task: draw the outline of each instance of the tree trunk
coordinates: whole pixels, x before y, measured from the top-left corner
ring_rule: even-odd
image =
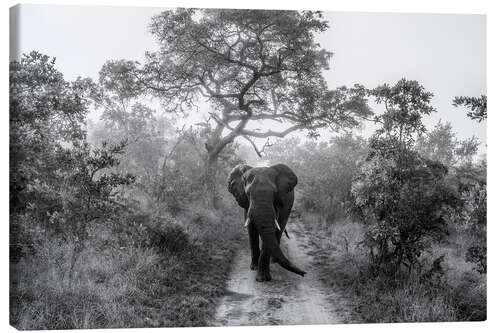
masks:
[[[205,167],[205,181],[209,204],[212,207],[216,209],[218,208],[219,197],[217,191],[218,161],[219,154],[227,145],[231,144],[240,133],[247,123],[250,117],[248,116],[243,119],[229,134],[223,137],[222,133],[225,127],[223,123],[219,122],[217,126],[205,144],[205,147],[208,152]]]
[[[207,203],[209,207],[216,209],[219,207],[219,198],[217,190],[218,164],[218,158],[220,153],[226,146],[232,142],[234,138],[230,139],[226,138],[222,138],[222,132],[224,128],[223,124],[218,124],[217,126],[205,143],[205,147],[207,151],[207,156],[205,162],[205,187],[207,195]]]
[[[205,185],[207,196],[207,203],[211,208],[217,209],[219,205],[218,204],[219,198],[217,190],[218,163],[218,154],[213,154],[213,152],[209,152],[206,160],[205,167]]]

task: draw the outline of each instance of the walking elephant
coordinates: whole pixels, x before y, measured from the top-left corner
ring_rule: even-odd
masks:
[[[251,253],[251,270],[257,270],[256,281],[271,281],[269,265],[271,257],[284,268],[299,275],[303,276],[307,273],[293,265],[284,255],[279,247],[281,236],[285,229],[294,201],[294,188],[297,183],[297,177],[289,167],[283,164],[279,164],[269,167],[257,167],[253,168],[247,165],[238,165],[231,172],[228,178],[228,190],[235,198],[237,202],[244,210],[245,225],[248,230]],[[262,241],[262,250],[259,246],[259,235]]]

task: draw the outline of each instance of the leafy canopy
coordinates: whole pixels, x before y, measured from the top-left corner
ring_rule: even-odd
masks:
[[[376,103],[381,104],[385,107],[385,111],[382,115],[374,116],[375,122],[380,123],[381,127],[376,131],[376,135],[396,142],[405,147],[413,145],[415,139],[426,131],[425,127],[422,121],[422,117],[430,114],[436,111],[430,103],[433,94],[425,90],[425,88],[416,81],[403,78],[391,87],[387,83],[369,91],[369,95],[375,98]]]
[[[146,53],[146,61],[143,66],[131,61],[110,61],[103,68],[108,74],[107,86],[124,94],[151,94],[161,99],[165,108],[170,111],[182,112],[196,107],[201,97],[207,99],[212,107],[209,115],[217,124],[215,131],[219,146],[223,146],[238,136],[255,137],[284,136],[296,130],[307,129],[312,136],[319,127],[350,127],[358,125],[355,115],[369,113],[362,87],[329,89],[321,72],[327,69],[332,53],[321,48],[314,40],[314,33],[326,31],[328,25],[319,12],[201,9],[178,9],[163,12],[153,18],[150,29],[160,46],[159,51]],[[252,131],[245,128],[250,120],[268,120],[288,123],[289,127],[282,131]],[[223,129],[229,130],[229,135],[220,138]]]
[[[418,138],[415,147],[422,156],[435,161],[438,161],[449,167],[453,166],[469,164],[473,162],[473,158],[477,153],[480,143],[476,136],[462,140],[458,140],[449,122],[443,122],[440,120],[431,131],[428,132]]]
[[[460,96],[455,97],[452,104],[456,107],[461,106],[468,108],[467,116],[472,119],[481,122],[487,118],[487,95],[481,95],[480,97],[476,97]]]

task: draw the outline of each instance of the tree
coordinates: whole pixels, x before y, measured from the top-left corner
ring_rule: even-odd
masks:
[[[467,116],[470,118],[479,122],[486,120],[487,116],[487,95],[481,95],[480,97],[476,97],[460,96],[455,97],[452,104],[456,107],[461,106],[468,108]]]
[[[447,122],[441,122],[441,119],[435,126],[433,130],[418,138],[416,144],[416,148],[421,155],[432,160],[438,161],[448,166],[453,166],[456,162],[455,152],[457,145],[456,133],[452,131],[451,123]]]
[[[121,155],[120,162],[115,168],[137,175],[134,187],[137,191],[133,191],[130,195],[139,201],[154,206],[158,206],[158,190],[166,178],[166,165],[168,157],[176,147],[177,138],[173,122],[164,115],[158,115],[156,111],[135,96],[128,94],[126,90],[120,88],[108,89],[104,81],[106,77],[106,66],[101,70],[98,82],[88,82],[87,96],[93,101],[95,108],[101,111],[100,122],[91,126],[89,139],[94,146],[99,146],[102,141],[114,144],[118,144],[125,139],[128,143]]]
[[[471,164],[475,155],[477,154],[480,143],[476,136],[462,140],[456,139],[456,134],[452,129],[450,122],[441,123],[441,119],[433,130],[426,133],[418,138],[416,142],[416,149],[422,156],[435,161],[438,161],[449,167],[461,165]]]
[[[474,136],[471,137],[458,142],[458,144],[455,150],[455,154],[457,157],[458,162],[462,165],[468,165],[472,164],[474,156],[477,154],[480,143],[479,139]]]
[[[83,96],[84,85],[82,81],[68,82],[64,80],[63,76],[55,67],[55,59],[32,50],[30,54],[24,54],[20,60],[11,62],[9,74],[10,82],[9,86],[10,104],[10,145],[9,149],[10,163],[10,199],[11,213],[18,213],[24,210],[29,201],[43,199],[36,195],[32,197],[28,186],[34,181],[48,181],[47,175],[54,173],[58,166],[55,162],[55,153],[64,143],[69,144],[85,139],[86,134],[84,128],[88,102]]]
[[[134,176],[128,173],[124,175],[109,170],[120,164],[119,155],[123,154],[126,146],[126,140],[110,147],[105,141],[99,148],[92,149],[88,142],[78,142],[70,149],[62,149],[57,155],[59,185],[49,189],[56,191],[59,205],[53,212],[44,212],[49,218],[50,229],[55,230],[65,238],[70,238],[74,246],[69,274],[71,280],[74,266],[89,237],[88,230],[92,222],[96,220],[105,221],[111,217],[119,214],[125,207],[117,199],[120,193],[120,188],[125,185],[130,185],[135,181]]]
[[[373,120],[382,126],[375,133],[375,137],[388,139],[386,140],[397,145],[391,148],[400,149],[405,149],[413,146],[417,137],[423,134],[426,130],[421,118],[436,111],[429,102],[434,95],[426,90],[417,81],[409,80],[403,78],[392,87],[387,84],[382,85],[374,89],[368,91],[368,95],[374,97],[377,104],[383,104],[385,110],[383,114],[375,116]]]
[[[159,51],[146,54],[146,61],[143,66],[131,61],[110,61],[106,66],[112,70],[106,82],[111,87],[125,87],[136,94],[150,94],[160,98],[165,109],[174,112],[183,112],[196,107],[200,99],[204,98],[212,107],[208,113],[215,126],[205,142],[207,180],[213,179],[219,154],[224,148],[238,137],[248,140],[256,147],[252,140],[256,138],[281,137],[298,130],[307,130],[311,136],[316,135],[316,130],[323,127],[337,128],[358,126],[356,116],[369,114],[362,87],[329,89],[321,71],[328,69],[328,62],[332,54],[321,48],[314,40],[314,33],[326,31],[328,25],[319,12],[207,9],[178,9],[164,12],[153,18],[150,28],[160,45]],[[284,130],[250,130],[248,124],[260,121],[268,121],[287,124]]]
[[[13,252],[21,252],[20,243],[31,243],[30,233],[36,236],[54,234],[58,237],[73,239],[75,246],[73,265],[87,238],[87,229],[92,221],[99,219],[104,220],[114,212],[116,207],[122,207],[116,199],[120,187],[131,183],[134,178],[130,175],[120,175],[109,170],[119,164],[118,155],[122,154],[125,146],[124,142],[114,146],[103,144],[102,148],[92,150],[86,140],[85,119],[90,101],[84,96],[89,87],[89,79],[78,79],[71,83],[64,80],[63,76],[55,67],[55,59],[35,51],[10,64],[10,159],[11,219]],[[27,238],[27,242],[22,241],[23,237]]]
[[[368,228],[363,241],[369,247],[373,263],[377,271],[383,265],[393,275],[403,264],[410,270],[416,264],[421,253],[428,246],[431,239],[439,239],[446,234],[446,215],[449,207],[457,206],[457,195],[453,189],[446,181],[447,167],[439,162],[424,158],[415,150],[415,140],[426,131],[421,118],[435,111],[430,104],[431,93],[426,91],[418,82],[402,79],[393,86],[384,85],[370,91],[369,95],[374,96],[377,103],[383,103],[386,111],[375,119],[381,126],[370,139],[368,155],[353,183],[352,192],[357,209]]]
[[[115,73],[116,67],[104,65],[102,69],[97,83],[88,82],[88,94],[97,109],[102,110],[101,121],[97,126],[93,126],[90,137],[91,141],[98,143],[104,141],[117,143],[125,139],[128,143],[121,158],[121,163],[117,168],[131,172],[137,176],[133,186],[137,189],[128,195],[137,199],[155,212],[163,212],[166,208],[170,214],[178,214],[186,203],[199,197],[203,177],[204,143],[207,137],[212,131],[211,124],[201,122],[193,125],[175,129],[176,120],[158,112],[146,103],[147,101],[129,93],[129,89],[121,85],[114,86],[107,83],[107,79],[111,73]],[[219,155],[219,169],[227,166],[227,162],[235,156],[235,144],[228,144]]]

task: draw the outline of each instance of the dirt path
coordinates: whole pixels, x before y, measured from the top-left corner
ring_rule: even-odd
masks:
[[[250,261],[250,256],[248,247],[240,251],[236,257],[226,294],[217,310],[214,326],[260,325],[329,324],[344,323],[346,316],[341,311],[341,305],[334,305],[336,299],[340,299],[333,291],[327,290],[318,279],[319,274],[313,265],[313,258],[308,254],[307,239],[297,236],[292,222],[288,228],[291,239],[283,239],[282,248],[286,256],[299,267],[308,272],[304,278],[283,269],[277,264],[271,264],[271,274],[273,279],[271,282],[261,283],[255,281],[256,272],[249,269]]]

